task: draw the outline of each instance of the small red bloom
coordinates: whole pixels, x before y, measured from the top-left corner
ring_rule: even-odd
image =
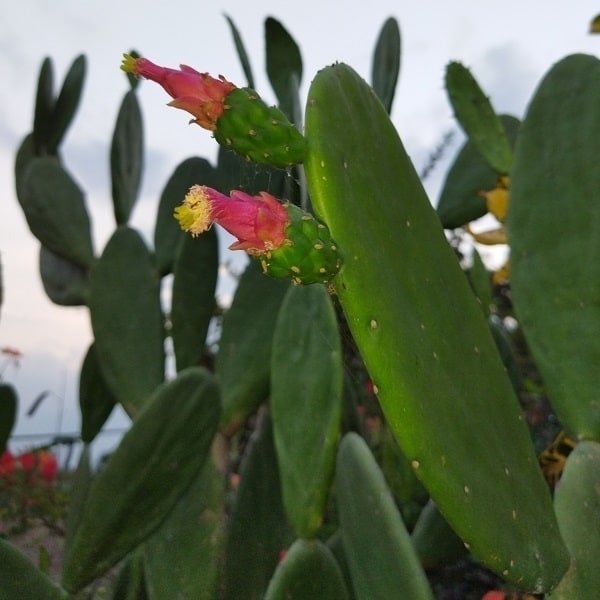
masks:
[[[484,595],[481,600],[506,600],[506,595],[503,591],[495,590],[491,590],[493,591],[489,591],[485,594]]]
[[[36,454],[32,452],[27,452],[16,457],[21,466],[25,471],[33,471],[36,466],[37,460]]]
[[[192,121],[209,130],[215,130],[216,122],[225,110],[225,98],[236,86],[221,76],[216,80],[207,73],[201,73],[186,65],[181,65],[179,70],[159,66],[144,58],[136,58],[124,53],[121,69],[138,77],[142,77],[160,84],[173,99],[168,105],[187,111],[195,117]]]
[[[15,468],[15,457],[9,450],[5,450],[0,457],[0,478],[4,477],[5,478],[10,481]]]
[[[275,198],[266,192],[261,192],[257,197],[238,190],[232,191],[229,197],[209,187],[194,185],[184,199],[183,204],[175,209],[175,218],[179,221],[181,228],[195,236],[209,229],[214,221],[239,239],[229,247],[233,250],[244,250],[252,255],[265,254],[283,245],[286,241],[285,231],[289,221],[287,209]]]
[[[55,456],[47,450],[41,450],[38,454],[38,470],[44,480],[48,483],[52,483],[56,477],[58,469],[58,462]]]

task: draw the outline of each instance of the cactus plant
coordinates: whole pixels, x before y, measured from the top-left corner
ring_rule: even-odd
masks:
[[[516,401],[485,322],[409,160],[383,107],[351,68],[341,65],[322,70],[313,82],[308,99],[306,129],[310,151],[305,165],[313,202],[348,257],[334,283],[354,335],[378,391],[379,400],[402,449],[449,522],[477,556],[503,577],[537,591],[557,584],[568,563],[545,484],[537,468],[532,447]],[[384,156],[364,167],[364,156],[374,156],[380,147],[387,149]],[[383,251],[387,261],[378,260]],[[510,447],[503,441],[510,436]]]
[[[82,364],[80,386],[83,450],[73,481],[61,588],[1,543],[0,581],[8,599],[78,597],[84,587],[119,563],[113,597],[266,598],[325,596],[339,598],[433,598],[425,570],[468,556],[519,589],[579,600],[599,584],[588,549],[598,544],[599,531],[589,525],[597,508],[597,412],[594,400],[594,283],[597,228],[593,198],[600,186],[589,159],[597,154],[597,59],[576,54],[555,65],[537,90],[524,121],[497,115],[472,74],[459,63],[449,64],[446,80],[450,101],[468,139],[448,175],[435,213],[389,117],[400,68],[400,32],[395,19],[387,19],[375,44],[371,87],[350,67],[340,63],[319,71],[309,88],[304,134],[290,123],[302,123],[300,49],[288,31],[272,17],[265,21],[268,76],[280,104],[269,108],[255,91],[252,69],[237,26],[227,18],[249,87],[242,88],[187,67],[166,70],[130,52],[122,65],[130,77],[112,137],[111,182],[116,227],[104,249],[96,256],[84,194],[61,158],[60,145],[79,105],[86,59],[77,58],[55,97],[52,62],[45,59],[40,73],[32,132],[23,139],[14,164],[17,195],[32,231],[40,242],[40,273],[49,297],[58,304],[89,307],[94,339]],[[160,196],[152,247],[129,223],[143,172],[143,133],[134,75],[158,81],[173,98],[171,105],[186,110],[221,143],[217,163],[191,156],[179,164]],[[515,391],[533,385],[528,371],[520,378],[514,348],[522,348],[521,332],[526,337],[558,417],[576,441],[561,480],[552,491],[543,478]],[[443,230],[459,228],[488,212],[506,224],[512,255],[507,287],[513,287],[516,313],[476,253],[466,277]],[[212,222],[224,225],[251,259],[240,275],[230,307],[214,298],[221,256]],[[99,474],[90,465],[91,445],[117,402],[129,413],[133,424]],[[565,322],[576,325],[587,343],[564,335]],[[9,570],[24,574],[29,589],[16,585]],[[520,327],[514,336],[504,324],[506,314]],[[571,151],[566,159],[557,138]]]

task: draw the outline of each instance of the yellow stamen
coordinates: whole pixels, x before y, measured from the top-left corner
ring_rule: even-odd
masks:
[[[212,206],[210,201],[202,186],[195,185],[190,188],[188,193],[185,197],[181,206],[175,208],[174,215],[182,230],[189,232],[193,236],[197,236],[209,229],[212,224],[211,215]]]

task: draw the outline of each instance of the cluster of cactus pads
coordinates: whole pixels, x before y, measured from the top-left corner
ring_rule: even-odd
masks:
[[[83,193],[63,162],[59,147],[78,106],[86,60],[77,58],[55,97],[51,61],[45,61],[40,72],[33,131],[20,146],[15,167],[17,195],[32,232],[40,242],[40,272],[48,297],[58,305],[88,306],[94,337],[81,369],[80,396],[84,450],[73,480],[61,583],[55,583],[0,540],[0,583],[7,600],[71,598],[119,564],[112,598],[433,599],[426,571],[470,554],[509,587],[568,600],[596,598],[600,585],[596,562],[600,549],[600,414],[599,401],[600,172],[594,164],[600,154],[600,63],[592,56],[570,55],[551,69],[537,89],[522,123],[509,116],[498,117],[468,69],[457,63],[449,64],[446,80],[450,101],[468,138],[450,170],[435,211],[389,117],[399,70],[401,37],[394,18],[385,22],[375,48],[371,86],[346,64],[321,69],[310,85],[301,134],[298,92],[303,69],[298,47],[279,22],[266,20],[267,68],[280,108],[267,107],[254,90],[250,63],[236,26],[229,21],[249,87],[242,88],[187,67],[166,70],[130,53],[122,64],[131,84],[119,110],[110,153],[115,229],[100,255],[96,255]],[[514,353],[507,330],[492,309],[490,278],[476,254],[468,280],[447,240],[447,230],[462,228],[490,211],[502,218],[498,228],[510,246],[510,283],[517,317],[560,423],[575,443],[555,491],[544,480],[515,389]],[[139,76],[155,80],[221,144],[217,166],[195,156],[180,163],[165,187],[159,202],[152,250],[129,222],[142,176],[142,124],[136,90]],[[233,302],[222,317],[214,299],[220,252],[213,222],[225,227],[252,258],[238,283]],[[132,426],[99,474],[90,467],[89,448],[117,403],[132,417]],[[374,397],[382,424],[376,445],[360,414]],[[176,375],[165,377],[166,337],[170,338]],[[172,300],[165,313],[159,293],[170,280]],[[207,333],[217,319],[221,332],[216,346]]]

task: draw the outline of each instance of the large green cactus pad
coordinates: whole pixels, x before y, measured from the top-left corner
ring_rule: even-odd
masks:
[[[279,311],[273,342],[271,358],[271,402],[274,431],[284,504],[290,521],[299,537],[313,537],[321,526],[332,477],[341,421],[343,378],[342,351],[334,309],[324,286],[290,286]]]
[[[106,382],[100,367],[95,346],[92,342],[84,358],[80,372],[79,383],[79,402],[81,414],[81,438],[84,443],[91,443],[101,430],[117,403],[117,399]]]
[[[217,470],[212,461],[208,460],[201,472],[190,488],[182,497],[166,520],[155,533],[144,543],[143,552],[146,575],[146,584],[149,591],[149,597],[156,599],[173,597],[174,589],[179,597],[197,600],[213,600],[216,595],[216,588],[222,550],[225,488],[223,476]]]
[[[600,446],[597,442],[585,440],[578,444],[568,458],[566,466],[555,493],[555,507],[561,531],[572,556],[572,563],[564,578],[549,597],[553,600],[584,600],[595,597],[600,590],[600,571],[597,566],[600,549]]]
[[[222,419],[223,432],[230,435],[238,429],[249,415],[256,411],[257,407],[268,398],[270,386],[270,364],[271,348],[277,315],[284,296],[290,284],[286,281],[279,281],[264,276],[256,262],[250,262],[240,279],[232,305],[223,319],[220,347],[216,362],[216,372],[222,391],[223,414]],[[249,329],[248,323],[253,324]]]
[[[116,224],[123,225],[128,222],[139,193],[143,164],[143,130],[141,110],[134,90],[130,90],[123,99],[116,122],[112,140],[110,157],[113,203]]]
[[[511,166],[512,158],[511,147],[501,122],[488,99],[467,67],[457,62],[452,62],[447,65],[445,81],[450,101],[452,105],[457,119],[472,143],[489,166],[500,174],[507,174]]]
[[[294,538],[288,523],[282,503],[278,468],[270,416],[263,414],[248,446],[240,470],[240,482],[228,521],[228,534],[223,562],[222,595],[223,600],[237,600],[241,598],[249,600],[262,600],[272,575],[277,565],[281,551],[287,548]]]
[[[55,253],[82,267],[88,267],[94,259],[89,216],[85,204],[84,195],[78,184],[56,158],[48,156],[33,158],[28,164],[21,186],[18,181],[18,198],[32,232],[42,244]]]
[[[18,397],[16,391],[12,385],[0,382],[0,454],[4,451],[9,438],[16,421],[17,410],[18,406]]]
[[[551,402],[564,426],[574,437],[600,440],[600,286],[600,171],[598,164],[600,147],[600,61],[593,56],[573,55],[557,63],[544,78],[531,102],[516,145],[514,167],[511,176],[511,197],[507,224],[511,254],[511,282],[516,312],[545,384]]]
[[[343,438],[339,448],[336,471],[336,495],[344,552],[348,562],[353,588],[357,600],[382,600],[395,597],[416,600],[432,600],[433,596],[412,544],[411,540],[382,473],[365,441],[355,433],[349,433]]]
[[[496,185],[498,177],[498,173],[490,167],[480,153],[473,141],[467,140],[461,148],[456,158],[447,173],[436,209],[443,226],[448,229],[460,227],[485,215],[487,211],[486,200],[479,192],[493,189]],[[514,145],[520,121],[510,115],[501,115],[500,120],[511,144]]]
[[[366,83],[348,66],[338,65],[320,71],[310,88],[306,117],[306,132],[309,148],[305,164],[314,210],[328,224],[346,259],[334,283],[352,331],[376,387],[386,417],[400,445],[446,518],[480,560],[509,580],[531,590],[545,590],[556,584],[567,567],[568,559],[552,509],[549,493],[539,471],[527,429],[485,320],[401,142],[384,109]]]
[[[200,364],[206,352],[206,338],[211,320],[215,313],[216,304],[215,295],[219,264],[218,239],[214,228],[199,238],[188,236],[182,241],[175,261],[171,309],[172,337],[177,369]]]
[[[148,249],[137,231],[123,225],[115,230],[91,273],[89,307],[98,360],[107,384],[129,415],[133,416],[164,377],[164,328],[159,295],[158,276]]]
[[[276,570],[265,595],[265,600],[314,600],[318,598],[330,600],[348,600],[349,596],[341,570],[329,548],[320,541],[299,539],[295,541]]]
[[[66,600],[68,595],[57,587],[48,576],[39,569],[18,549],[5,540],[0,539],[0,579],[2,583],[1,597],[5,600],[21,600],[25,598],[34,598],[38,600]]]
[[[79,590],[123,558],[153,532],[164,520],[198,475],[206,460],[219,420],[220,404],[217,386],[211,374],[197,366],[182,372],[173,380],[158,387],[101,472],[92,483],[71,542],[66,552],[63,570],[63,585],[70,591]]]

